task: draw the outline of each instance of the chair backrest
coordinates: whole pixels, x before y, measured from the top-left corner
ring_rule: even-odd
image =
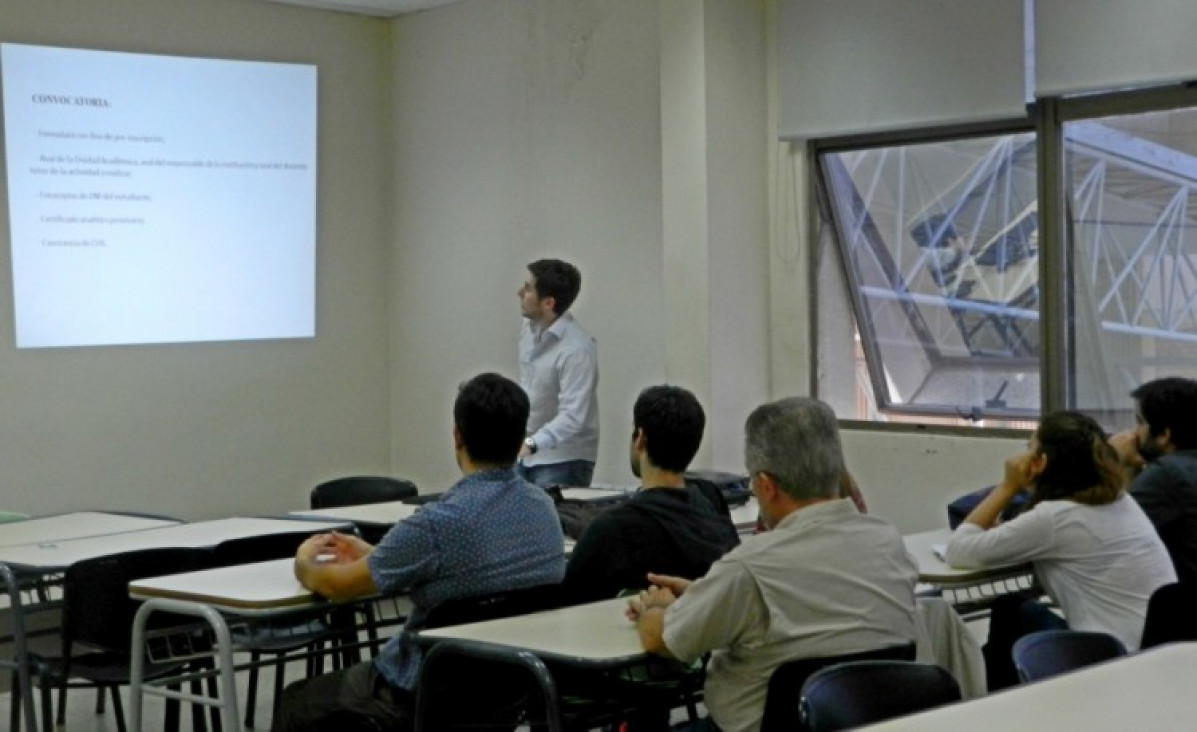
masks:
[[[212,550],[212,566],[230,566],[293,557],[301,543],[316,532],[293,532],[244,537],[226,540],[216,545]]]
[[[157,548],[104,556],[76,562],[65,571],[63,582],[62,632],[65,650],[69,655],[70,643],[81,642],[100,649],[128,654],[131,642],[133,618],[141,602],[130,599],[128,585],[133,580],[197,570],[209,566],[208,550],[193,548]],[[154,627],[169,622],[166,614],[159,614]]]
[[[955,679],[944,669],[936,665],[904,661],[857,661],[830,666],[813,673],[803,685],[801,693],[804,720],[811,732],[830,732],[862,726],[960,701],[961,691]]]
[[[1164,585],[1155,591],[1149,601],[1141,644],[1142,650],[1166,643],[1178,641],[1197,641],[1197,583],[1180,582]]]
[[[415,729],[440,731],[489,729],[494,730],[514,729],[521,723],[546,732],[560,732],[563,728],[558,692],[552,676],[542,661],[529,651],[464,641],[445,640],[438,642],[425,654],[416,686]],[[462,689],[470,689],[470,704],[462,704]]]
[[[806,680],[815,672],[825,667],[839,663],[868,660],[891,660],[914,661],[917,645],[913,642],[866,651],[835,656],[798,659],[783,664],[776,669],[770,679],[761,729],[762,732],[791,732],[804,729],[801,713],[801,689]]]
[[[565,604],[566,597],[561,584],[545,584],[530,587],[450,600],[442,603],[429,612],[422,627],[428,629],[491,620],[558,608]]]
[[[542,663],[529,652],[477,648],[474,643],[437,642],[424,658],[417,687],[417,729],[449,730],[479,728],[514,729],[517,721],[529,706],[539,707],[548,718],[548,728],[558,729],[555,688]],[[422,628],[434,628],[503,618],[556,608],[563,604],[564,594],[560,584],[547,584],[477,596],[453,599],[440,604],[428,614]],[[471,690],[471,704],[460,704],[462,688]]]
[[[1128,651],[1117,638],[1105,633],[1070,630],[1049,630],[1032,633],[1019,639],[1014,645],[1012,653],[1015,666],[1022,681],[1027,682],[1046,678],[1125,655]]]
[[[313,488],[310,495],[310,508],[315,509],[331,508],[401,500],[418,494],[418,490],[414,483],[401,479],[379,476],[353,476],[326,481]]]

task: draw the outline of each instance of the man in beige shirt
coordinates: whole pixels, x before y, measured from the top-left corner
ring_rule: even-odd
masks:
[[[883,519],[859,513],[851,500],[838,495],[843,461],[835,415],[827,405],[814,399],[792,398],[764,405],[751,413],[746,425],[746,465],[768,532],[750,538],[713,565],[707,575],[692,583],[675,577],[648,575],[654,586],[630,603],[629,616],[636,620],[645,650],[691,662],[711,651],[704,699],[716,729],[735,732],[759,730],[770,676],[782,664],[790,660],[861,652],[913,641],[916,637],[914,589],[918,566],[906,550],[898,530]]]

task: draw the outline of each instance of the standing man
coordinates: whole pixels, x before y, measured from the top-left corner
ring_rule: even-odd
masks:
[[[1152,522],[1171,556],[1178,578],[1182,581],[1197,581],[1197,381],[1179,377],[1167,377],[1144,383],[1130,394],[1135,400],[1136,429],[1112,436],[1110,440],[1126,470],[1133,478],[1128,489]]]
[[[587,486],[591,481],[597,456],[599,425],[597,394],[598,370],[596,342],[581,327],[568,311],[580,291],[581,275],[575,266],[561,260],[542,259],[528,265],[529,275],[519,292],[524,323],[519,343],[520,383],[530,399],[531,409],[520,454],[519,473],[528,481],[543,487],[556,485]]]
[[[644,650],[691,663],[710,652],[703,698],[713,720],[723,732],[749,732],[760,729],[770,677],[779,666],[792,660],[863,652],[911,642],[916,639],[914,586],[919,572],[896,527],[880,518],[859,513],[850,498],[839,498],[839,484],[844,468],[836,418],[828,405],[810,398],[790,398],[760,406],[746,420],[746,464],[763,519],[771,531],[750,537],[712,565],[707,575],[692,582],[676,577],[649,575],[654,585],[629,603],[629,616],[636,621]]]
[[[307,588],[335,602],[407,590],[414,605],[402,632],[394,636],[373,660],[292,684],[284,693],[272,727],[273,732],[312,732],[343,727],[347,716],[372,720],[377,728],[403,732],[413,729],[415,688],[423,655],[409,632],[422,628],[430,612],[446,600],[494,593],[559,582],[564,573],[563,540],[560,523],[550,497],[516,476],[513,470],[529,411],[527,396],[515,382],[496,374],[482,374],[463,384],[454,405],[453,443],[463,477],[438,501],[421,507],[414,515],[395,524],[375,547],[353,536],[332,533],[314,536],[300,545],[295,560],[295,576]]]

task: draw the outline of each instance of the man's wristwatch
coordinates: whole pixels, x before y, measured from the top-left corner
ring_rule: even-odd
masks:
[[[529,454],[534,454],[538,451],[538,447],[535,441],[532,437],[528,437],[524,440],[524,444],[527,449]]]

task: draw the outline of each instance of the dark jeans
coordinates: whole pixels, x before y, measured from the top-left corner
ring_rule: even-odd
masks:
[[[1068,628],[1066,621],[1041,603],[1018,594],[1002,596],[996,600],[991,609],[988,643],[983,647],[989,692],[991,692],[1017,685],[1019,680],[1012,656],[1013,647],[1018,639],[1033,632]]]
[[[593,475],[595,463],[591,461],[581,460],[574,460],[565,462],[531,466],[526,466],[521,463],[516,463],[517,474],[525,480],[541,487],[546,488],[556,485],[571,487],[585,487],[590,485]]]
[[[414,729],[415,698],[411,692],[391,686],[369,661],[336,671],[293,683],[286,688],[271,728],[272,732],[317,732],[334,729],[340,732],[375,730],[406,732]]]

